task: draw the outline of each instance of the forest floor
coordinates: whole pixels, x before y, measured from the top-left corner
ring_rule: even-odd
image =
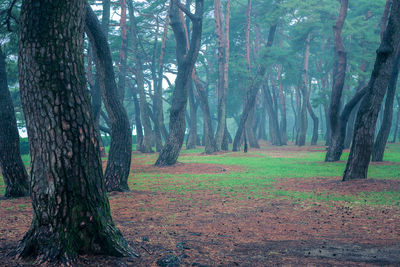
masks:
[[[251,149],[250,153],[230,152],[207,156],[202,153],[202,149],[184,150],[176,166],[161,168],[153,167],[157,154],[134,154],[129,184],[132,191],[123,193],[113,193],[109,195],[114,221],[135,250],[141,254],[141,258],[119,258],[96,256],[82,256],[76,264],[80,266],[155,266],[180,261],[180,266],[274,266],[278,265],[293,266],[365,266],[400,265],[400,144],[390,144],[385,155],[385,162],[370,165],[368,179],[349,182],[340,182],[348,152],[343,155],[342,161],[335,163],[323,163],[325,146],[308,146],[300,148],[293,145],[278,147],[263,144],[261,149]],[[29,266],[29,263],[20,263],[7,254],[12,251],[29,227],[32,217],[30,198],[0,200],[0,266]],[[4,184],[0,178],[0,193],[4,195]]]

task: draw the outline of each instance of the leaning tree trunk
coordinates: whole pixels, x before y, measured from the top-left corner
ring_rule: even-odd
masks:
[[[338,161],[340,157],[337,151],[342,149],[339,143],[343,143],[341,136],[341,128],[339,114],[342,94],[345,81],[347,61],[347,57],[346,52],[341,35],[342,30],[347,14],[348,4],[348,0],[341,0],[340,12],[335,25],[333,28],[334,32],[334,59],[333,80],[333,84],[329,109],[329,117],[330,129],[331,129],[329,146],[326,154],[325,161],[328,162]]]
[[[57,1],[57,5],[51,2],[25,0],[22,4],[20,19],[18,64],[19,68],[21,97],[30,142],[31,164],[31,195],[34,214],[32,224],[17,248],[18,257],[36,260],[35,264],[57,261],[66,262],[80,254],[103,254],[117,256],[128,256],[134,253],[113,222],[104,184],[99,149],[98,136],[94,128],[88,91],[86,85],[83,57],[85,15],[87,2],[83,0]]]
[[[397,49],[397,54],[394,65],[392,75],[391,75],[387,91],[383,121],[381,127],[375,140],[372,156],[372,161],[377,162],[383,161],[384,153],[387,141],[389,137],[390,131],[392,125],[393,113],[393,107],[396,90],[396,86],[398,78],[399,70],[399,63],[400,59],[399,46]]]
[[[135,73],[137,85],[137,90],[139,94],[139,98],[140,112],[142,124],[144,132],[143,142],[141,146],[141,153],[153,153],[152,146],[152,129],[151,125],[150,118],[147,108],[148,103],[147,103],[144,84],[144,76],[141,57],[139,54],[139,49],[138,32],[136,24],[136,20],[134,14],[132,0],[128,0],[128,5],[130,20],[131,25],[130,26],[132,42],[132,58],[135,64]]]
[[[111,140],[109,154],[105,174],[106,187],[108,191],[122,191],[129,190],[127,181],[129,174],[131,160],[132,140],[130,125],[128,117],[125,109],[118,97],[118,90],[115,81],[115,77],[110,49],[106,37],[96,16],[90,6],[87,6],[86,14],[85,29],[93,48],[95,58],[97,73],[99,77],[101,92],[104,104],[110,119],[111,129]]]
[[[2,172],[5,185],[5,197],[20,197],[28,195],[28,176],[20,154],[20,142],[16,119],[11,96],[8,87],[5,58],[0,47],[0,168]]]
[[[215,140],[213,135],[212,122],[211,118],[209,105],[207,93],[202,83],[196,74],[195,70],[192,76],[199,98],[203,115],[204,125],[204,140],[205,150],[206,154],[211,154],[217,151],[218,151],[216,145]]]
[[[196,148],[197,134],[197,106],[195,102],[195,98],[194,94],[193,83],[189,86],[189,98],[190,114],[190,118],[189,133],[186,145],[187,150],[188,149],[194,149]]]
[[[169,136],[155,164],[157,166],[163,166],[175,164],[179,155],[183,142],[186,128],[185,121],[185,114],[189,87],[191,83],[191,78],[193,70],[198,54],[200,48],[202,28],[203,4],[205,0],[196,0],[195,15],[188,10],[178,1],[171,0],[170,5],[170,19],[176,41],[176,52],[178,68],[178,73],[175,82],[175,88],[173,92],[170,113]],[[192,22],[192,31],[190,47],[187,49],[186,38],[183,24],[180,18],[180,13],[179,8],[183,9]]]
[[[318,118],[315,114],[310,103],[309,99],[308,98],[307,108],[310,115],[313,121],[313,132],[311,141],[311,145],[317,145],[318,138],[318,134],[319,122]]]
[[[264,64],[261,64],[258,69],[256,76],[252,78],[250,86],[247,92],[247,100],[245,103],[236,134],[233,143],[233,147],[232,151],[239,151],[240,141],[245,130],[245,126],[247,119],[253,105],[254,107],[257,94],[264,81],[265,83],[265,76],[267,68]],[[270,25],[267,47],[271,47],[273,43],[277,25],[275,24],[271,26]],[[268,56],[266,52],[263,56],[264,62]]]
[[[355,127],[355,131],[349,157],[343,177],[344,181],[353,179],[366,178],[371,155],[373,147],[374,137],[377,119],[390,78],[393,69],[395,58],[395,51],[400,41],[400,1],[397,0],[393,2],[387,27],[380,46],[377,51],[377,55],[374,67],[368,86],[368,90],[361,103],[357,116]]]

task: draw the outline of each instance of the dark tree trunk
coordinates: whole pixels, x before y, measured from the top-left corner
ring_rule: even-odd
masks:
[[[5,58],[0,47],[0,169],[2,172],[5,185],[5,197],[20,197],[28,195],[28,176],[20,154],[20,142],[16,119],[11,96],[8,87]]]
[[[262,107],[260,117],[260,119],[258,131],[258,139],[267,141],[266,134],[266,120],[267,112],[266,107],[265,100],[266,99],[262,98]]]
[[[246,122],[246,126],[247,138],[249,142],[250,147],[253,148],[260,148],[259,144],[258,144],[256,136],[254,130],[253,125],[255,120],[256,102],[255,100],[255,104],[252,106],[248,116],[248,118]]]
[[[176,52],[178,68],[178,72],[172,97],[172,103],[170,113],[169,136],[163,148],[160,153],[155,165],[160,166],[172,165],[176,163],[180,151],[184,140],[184,136],[186,128],[185,123],[185,114],[189,87],[191,83],[191,78],[200,47],[202,28],[203,4],[204,0],[196,0],[196,10],[194,15],[190,11],[185,9],[179,1],[170,0],[170,19],[176,41]],[[193,27],[190,46],[187,50],[186,38],[183,24],[179,17],[179,8],[182,8],[192,21]]]
[[[97,133],[94,128],[88,91],[86,86],[83,57],[84,20],[87,2],[82,0],[60,1],[55,6],[53,2],[23,1],[20,16],[19,49],[18,53],[21,97],[30,142],[31,164],[31,195],[34,214],[31,226],[18,246],[17,251],[19,258],[35,259],[37,264],[55,261],[66,262],[80,254],[103,254],[117,256],[128,256],[134,253],[114,224],[111,215],[103,178]]]
[[[345,140],[344,142],[343,149],[347,149],[350,148],[351,143],[354,132],[354,126],[356,115],[358,111],[359,103],[353,108],[353,109],[350,114],[349,119],[347,125]]]
[[[390,13],[389,21],[380,46],[377,51],[377,55],[373,71],[367,88],[367,92],[362,101],[357,116],[355,126],[355,131],[349,157],[343,177],[344,181],[348,180],[366,178],[371,155],[373,147],[375,129],[378,115],[393,69],[395,58],[395,51],[400,40],[400,1],[394,1]]]
[[[397,49],[397,54],[394,65],[392,74],[390,78],[389,85],[388,84],[386,99],[382,124],[375,141],[372,154],[372,161],[377,162],[383,161],[384,153],[387,141],[389,137],[390,131],[392,125],[393,113],[393,107],[396,90],[396,86],[398,78],[399,70],[399,63],[400,59],[399,46]]]
[[[235,137],[233,143],[233,151],[238,151],[239,149],[240,143],[248,116],[252,108],[255,104],[256,97],[259,90],[265,80],[265,75],[267,69],[265,65],[261,64],[258,69],[256,76],[251,80],[251,84],[247,92],[247,100],[244,107]],[[271,47],[273,43],[277,25],[275,24],[270,27],[269,32],[267,47]],[[267,57],[267,53],[263,55],[264,60]]]
[[[343,141],[341,135],[341,128],[339,116],[342,93],[345,81],[347,61],[347,57],[341,34],[342,30],[347,14],[348,4],[348,0],[341,0],[340,12],[335,25],[333,28],[334,32],[334,59],[333,80],[333,84],[330,104],[329,109],[329,120],[331,132],[329,145],[326,156],[325,161],[330,162],[340,160],[336,157],[338,156],[337,149],[342,150],[342,147],[338,148],[338,141],[342,143],[343,147]]]
[[[109,191],[124,191],[129,189],[127,182],[130,168],[132,145],[132,139],[130,125],[126,111],[118,97],[118,90],[115,82],[115,78],[110,49],[106,37],[96,16],[90,6],[87,6],[86,14],[85,29],[93,48],[95,59],[97,72],[99,79],[102,97],[106,109],[110,120],[111,134],[111,140],[108,160],[105,172],[106,189]]]
[[[197,134],[197,105],[195,102],[195,98],[193,90],[193,82],[189,87],[189,98],[190,114],[190,118],[189,133],[186,145],[187,150],[188,149],[194,149],[196,148]]]
[[[319,122],[318,118],[315,114],[311,106],[309,99],[308,98],[307,108],[310,115],[313,121],[313,132],[311,141],[311,145],[317,145],[318,139],[318,134]]]
[[[130,26],[132,42],[132,58],[135,64],[135,73],[137,86],[137,90],[139,95],[139,101],[141,120],[144,132],[143,142],[140,148],[142,153],[152,153],[152,129],[150,119],[147,108],[147,103],[144,84],[144,77],[142,65],[143,65],[141,57],[139,54],[138,29],[137,31],[136,21],[133,8],[132,0],[128,0],[128,5],[130,20],[131,25]]]
[[[265,98],[268,117],[269,119],[269,126],[270,140],[272,145],[276,145],[279,146],[282,144],[281,140],[281,136],[279,126],[279,122],[278,117],[277,110],[274,106],[273,100],[271,95],[270,92],[267,81],[266,82],[266,83],[263,87],[264,98]]]
[[[192,76],[192,78],[195,84],[201,105],[202,113],[203,113],[204,127],[204,137],[203,135],[204,140],[205,150],[206,154],[211,154],[217,151],[217,149],[213,133],[212,124],[208,99],[207,92],[202,84],[202,83],[198,77],[197,76],[195,71]]]

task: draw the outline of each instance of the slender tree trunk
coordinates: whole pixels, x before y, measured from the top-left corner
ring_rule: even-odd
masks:
[[[296,130],[298,127],[298,115],[296,111],[296,106],[295,108],[293,96],[294,92],[292,90],[291,95],[291,105],[294,116],[294,120],[295,120],[292,130],[292,143],[295,139],[296,134]]]
[[[147,108],[148,104],[146,98],[144,83],[143,65],[141,57],[139,54],[139,47],[138,32],[136,24],[136,19],[134,15],[132,0],[128,0],[128,6],[131,25],[130,26],[132,41],[132,58],[135,63],[135,73],[137,85],[137,89],[139,96],[139,100],[141,120],[144,131],[143,144],[142,142],[141,149],[141,153],[153,153],[152,146],[152,129],[150,119]]]
[[[373,71],[368,86],[368,90],[361,103],[357,116],[352,144],[349,157],[343,177],[343,181],[361,178],[366,178],[371,155],[373,147],[375,128],[378,115],[390,78],[393,69],[395,58],[395,51],[400,40],[400,1],[394,1],[390,13],[389,21],[380,46],[377,51],[377,55]]]
[[[258,69],[256,76],[251,80],[251,84],[247,92],[247,99],[246,104],[243,109],[243,111],[233,143],[233,151],[239,151],[240,140],[242,136],[244,131],[247,118],[251,109],[255,104],[256,97],[259,90],[265,80],[265,75],[267,69],[265,65],[261,64]],[[270,27],[269,32],[267,47],[271,47],[273,43],[277,25],[275,24]],[[267,58],[267,54],[263,54],[263,59]]]
[[[281,145],[286,145],[287,143],[287,127],[286,108],[286,97],[283,89],[282,82],[282,76],[281,74],[282,70],[282,66],[280,65],[278,65],[278,73],[279,89],[280,97],[281,117],[280,125],[281,139]]]
[[[216,29],[218,41],[218,85],[217,89],[218,107],[218,123],[215,138],[218,150],[222,149],[222,145],[224,136],[226,136],[224,132],[226,127],[226,101],[228,86],[228,70],[229,48],[229,18],[230,0],[227,1],[226,25],[225,29],[223,23],[223,18],[221,10],[221,5],[220,0],[214,0],[214,13],[216,24]]]
[[[204,0],[196,0],[196,9],[195,14],[190,13],[190,11],[185,9],[179,1],[171,0],[170,19],[176,41],[176,51],[178,68],[178,72],[172,97],[172,103],[170,111],[170,125],[169,123],[170,132],[169,136],[163,148],[160,153],[155,165],[160,166],[172,165],[176,163],[181,148],[183,143],[186,128],[185,121],[185,113],[187,102],[189,87],[191,83],[191,78],[200,47],[202,30],[203,4]],[[187,48],[186,38],[183,24],[179,17],[180,17],[180,13],[179,8],[183,9],[192,22],[192,33],[190,46],[188,50]]]
[[[128,40],[127,36],[126,15],[126,0],[120,0],[121,14],[120,22],[121,36],[120,59],[119,65],[118,84],[118,89],[119,97],[122,104],[124,102],[125,94],[125,89],[127,69],[127,62]]]
[[[83,53],[85,16],[87,1],[80,0],[60,1],[55,6],[53,2],[31,1],[27,0],[22,3],[20,19],[19,44],[19,66],[21,99],[24,111],[28,133],[30,137],[31,169],[31,195],[34,214],[31,226],[18,246],[17,251],[19,257],[36,260],[34,265],[56,261],[64,263],[81,254],[103,254],[117,256],[128,256],[134,253],[114,224],[111,215],[103,178],[97,133],[94,128],[89,97],[84,74]]]
[[[266,118],[267,114],[266,105],[264,97],[262,97],[262,105],[260,121],[259,123],[260,123],[258,130],[258,139],[265,140],[266,142]]]
[[[213,133],[212,124],[208,99],[207,92],[199,78],[197,76],[195,71],[194,70],[192,77],[193,80],[195,84],[201,105],[202,113],[203,113],[204,127],[204,140],[205,150],[206,154],[211,154],[217,151],[218,151],[216,145]]]
[[[141,120],[140,112],[140,108],[139,101],[137,97],[137,92],[132,83],[130,86],[131,87],[133,102],[134,102],[135,120],[136,130],[137,134],[136,143],[136,149],[137,151],[141,151],[142,150],[143,138],[143,130]]]
[[[372,161],[377,162],[383,161],[384,152],[385,150],[387,141],[389,137],[390,131],[392,125],[393,113],[393,107],[396,90],[396,86],[398,78],[399,71],[399,67],[400,55],[399,51],[400,45],[397,49],[397,53],[394,65],[392,74],[390,78],[389,85],[388,84],[386,99],[382,124],[379,131],[374,144],[372,155]]]
[[[281,138],[278,119],[277,110],[274,106],[273,100],[271,96],[269,87],[267,81],[263,88],[267,111],[268,116],[269,120],[269,126],[270,140],[272,144],[273,145],[281,146]]]
[[[306,45],[304,57],[304,64],[302,78],[302,84],[300,89],[302,97],[301,102],[301,108],[299,114],[299,130],[297,134],[296,143],[299,146],[304,146],[306,142],[307,128],[308,124],[307,119],[307,109],[309,98],[309,93],[307,89],[307,80],[309,63],[310,43],[310,32],[307,36],[306,41],[305,40]]]
[[[20,154],[20,139],[18,131],[14,108],[10,92],[8,88],[7,76],[5,58],[0,45],[0,169],[2,172],[5,185],[5,197],[20,197],[28,195],[28,176]]]
[[[96,16],[90,6],[87,6],[86,14],[85,29],[93,48],[95,58],[97,73],[98,74],[102,97],[106,109],[109,116],[111,127],[111,140],[108,160],[105,173],[106,189],[109,191],[122,191],[129,190],[127,181],[128,179],[131,161],[132,141],[130,123],[126,111],[118,97],[118,90],[115,81],[115,77],[110,49],[106,37]]]
[[[319,122],[318,118],[315,114],[311,106],[309,99],[308,98],[307,108],[310,115],[313,121],[313,132],[311,141],[311,145],[317,145],[318,139],[318,134]]]
[[[189,96],[190,116],[190,120],[189,133],[186,145],[187,150],[188,149],[194,149],[196,148],[197,134],[197,106],[195,102],[195,98],[193,90],[193,82],[189,87]]]
[[[347,61],[347,58],[345,49],[341,35],[342,30],[347,14],[348,4],[348,0],[341,0],[340,12],[335,25],[333,28],[334,32],[334,50],[335,48],[334,57],[333,83],[330,106],[329,107],[329,119],[331,132],[329,145],[325,159],[326,162],[338,161],[339,160],[337,151],[344,148],[337,148],[341,142],[343,146],[343,140],[341,140],[341,128],[339,116],[342,93],[345,81]]]

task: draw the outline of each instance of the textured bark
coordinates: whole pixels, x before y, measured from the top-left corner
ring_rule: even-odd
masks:
[[[55,2],[27,1],[22,2],[20,20],[18,64],[19,68],[21,97],[30,142],[31,164],[31,195],[34,214],[31,226],[18,246],[17,251],[19,258],[35,259],[35,264],[56,261],[60,261],[64,263],[79,254],[102,254],[118,256],[132,256],[133,252],[112,221],[104,184],[99,150],[98,137],[94,128],[88,91],[86,87],[83,58],[84,19],[87,1],[82,0],[58,1],[56,6]]]
[[[199,78],[197,76],[195,71],[194,71],[192,76],[199,98],[201,104],[201,108],[203,113],[204,127],[204,136],[203,134],[205,150],[206,154],[211,154],[217,151],[218,151],[216,145],[213,133],[212,124],[208,99],[207,92]]]
[[[378,115],[393,69],[395,58],[395,51],[400,40],[400,1],[393,1],[386,30],[380,46],[377,51],[376,61],[374,67],[368,86],[367,92],[362,101],[356,118],[355,129],[349,157],[344,174],[343,180],[362,179],[367,177],[367,173],[373,146],[375,129]]]
[[[178,71],[175,83],[175,88],[173,92],[170,113],[169,136],[163,148],[160,153],[155,165],[160,166],[172,165],[176,163],[181,148],[183,143],[186,128],[185,121],[185,112],[187,103],[188,93],[194,66],[199,52],[201,40],[202,26],[203,6],[204,0],[196,0],[196,9],[194,15],[182,7],[180,1],[175,0],[171,0],[170,5],[170,19],[176,41],[176,52]],[[187,49],[186,37],[183,24],[180,18],[180,13],[179,8],[182,8],[192,21],[192,31],[190,47]]]
[[[2,173],[5,185],[5,197],[20,197],[28,195],[28,176],[20,154],[20,142],[14,108],[8,87],[5,58],[0,47],[0,169]]]
[[[228,87],[228,70],[229,48],[229,22],[230,0],[227,0],[226,8],[225,23],[225,27],[224,29],[223,17],[221,9],[221,4],[220,0],[214,0],[214,14],[216,25],[216,30],[218,42],[218,82],[217,87],[218,109],[218,122],[217,129],[215,135],[216,144],[218,149],[221,151],[224,140],[226,124],[226,102]]]
[[[233,143],[233,151],[238,151],[239,149],[240,141],[242,137],[247,119],[253,105],[254,107],[257,94],[264,81],[265,83],[265,76],[267,68],[264,64],[261,64],[258,69],[255,77],[251,79],[251,84],[247,91],[247,100],[245,103],[236,134]],[[266,46],[271,47],[273,43],[277,25],[275,24],[270,27],[269,32],[268,41]],[[268,56],[267,52],[263,57],[264,61]]]
[[[96,16],[90,6],[87,6],[86,11],[85,29],[93,48],[95,58],[97,73],[99,80],[101,95],[110,120],[111,136],[109,155],[105,172],[106,187],[108,191],[121,191],[130,190],[127,183],[130,167],[131,159],[132,141],[130,125],[126,111],[118,97],[118,93],[112,61],[110,49],[106,37]]]
[[[301,93],[301,104],[299,101],[300,106],[298,124],[298,129],[296,141],[296,145],[300,146],[304,146],[306,141],[307,127],[308,124],[307,119],[307,108],[310,94],[307,88],[307,80],[309,64],[310,44],[310,32],[307,37],[305,42],[306,46],[304,56],[304,63],[302,77],[302,83],[299,90]]]
[[[139,54],[138,30],[136,24],[136,19],[134,15],[132,0],[128,0],[128,6],[131,26],[130,27],[132,42],[132,58],[135,63],[135,73],[137,86],[137,90],[139,95],[139,101],[141,120],[144,132],[143,142],[140,148],[142,153],[152,153],[152,129],[150,119],[147,108],[148,103],[147,103],[145,91],[144,82],[143,63]]]
[[[346,19],[348,6],[348,0],[341,0],[340,12],[335,25],[333,28],[334,34],[334,59],[333,80],[333,84],[329,109],[329,120],[331,132],[330,133],[330,140],[329,145],[325,159],[326,163],[327,162],[337,161],[337,149],[338,141],[342,143],[341,136],[341,128],[339,116],[340,112],[340,107],[342,94],[345,81],[347,61],[347,57],[341,34],[345,19]]]
[[[392,74],[390,78],[389,84],[387,90],[385,105],[382,125],[381,126],[375,141],[373,149],[372,157],[372,161],[377,162],[383,161],[384,153],[392,124],[393,114],[393,107],[396,90],[396,86],[398,78],[399,70],[399,63],[400,59],[399,46],[397,49],[397,54],[394,65]]]

